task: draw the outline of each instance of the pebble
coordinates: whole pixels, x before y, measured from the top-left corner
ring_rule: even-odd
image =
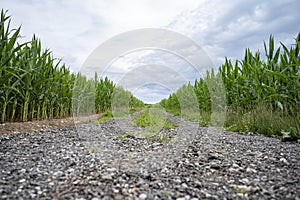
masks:
[[[107,175],[102,175],[102,179],[107,180],[112,180],[112,175],[110,174],[105,174]]]
[[[144,200],[147,198],[147,194],[143,193],[139,195],[139,199]]]
[[[240,169],[238,168],[229,168],[228,171],[232,173],[236,173],[240,171]]]
[[[180,187],[184,188],[188,188],[188,185],[185,183],[184,183],[180,185],[182,186]]]
[[[254,168],[247,167],[246,170],[246,172],[251,173],[257,173],[257,170],[253,169]]]
[[[284,158],[280,158],[280,161],[283,162],[283,163],[288,165],[289,164],[287,160]]]
[[[109,172],[116,172],[118,170],[115,168],[107,168],[106,170]]]
[[[217,162],[214,162],[210,163],[210,168],[215,169],[217,170],[221,168],[219,164]]]
[[[124,129],[133,130],[126,133],[131,134],[124,140],[118,139],[117,134],[125,132],[111,120],[99,125],[81,125],[78,129],[72,128],[57,129],[32,133],[20,133],[5,135],[0,135],[0,199],[37,199],[75,199],[80,200],[117,199],[174,199],[183,200],[216,199],[299,199],[300,188],[299,183],[300,166],[299,159],[300,143],[283,143],[275,138],[270,138],[258,135],[244,135],[201,127],[196,124],[170,115],[172,120],[183,125],[179,128],[174,128],[172,137],[177,137],[179,143],[173,146],[156,141],[146,140],[134,136],[136,130],[144,131],[144,128],[138,128],[131,125],[129,120],[118,119],[127,123]],[[99,151],[88,151],[91,146]],[[169,134],[169,130],[162,130],[164,134]]]
[[[249,179],[245,178],[244,178],[239,181],[245,184],[249,184],[250,183]]]
[[[234,163],[232,165],[233,168],[239,168],[240,166],[238,164]]]

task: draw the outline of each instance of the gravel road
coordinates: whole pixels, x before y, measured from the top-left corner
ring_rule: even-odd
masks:
[[[172,129],[164,129],[159,133],[171,139],[163,142],[157,140],[142,138],[139,133],[143,133],[143,129],[130,124],[130,118],[119,119],[105,122],[101,124],[79,125],[75,127],[28,133],[22,133],[8,134],[0,136],[0,199],[75,199],[79,200],[90,199],[94,200],[101,199],[176,199],[180,200],[199,199],[300,199],[300,143],[284,143],[275,138],[270,138],[258,135],[241,135],[236,133],[220,131],[214,128],[200,127],[194,123],[169,115],[170,119],[178,123],[179,127]]]

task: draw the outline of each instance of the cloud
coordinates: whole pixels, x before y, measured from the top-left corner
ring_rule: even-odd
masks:
[[[117,84],[123,86],[124,88],[133,92],[142,87],[144,92],[148,87],[148,92],[142,93],[148,95],[142,96],[140,91],[137,93],[141,99],[148,103],[153,102],[157,102],[161,99],[166,97],[170,92],[174,92],[183,84],[187,83],[188,78],[189,79],[193,80],[200,75],[191,65],[184,60],[174,55],[167,52],[150,50],[139,50],[126,55],[122,56],[109,66],[102,75],[107,76]],[[161,90],[156,90],[152,87],[149,87],[154,84],[164,86],[164,93],[160,93]]]
[[[254,51],[259,50],[263,53],[263,46],[262,42],[267,40],[270,34],[274,35],[278,45],[280,41],[288,45],[294,43],[293,39],[299,31],[300,14],[297,9],[300,5],[300,0],[288,0],[284,1],[276,0],[271,2],[255,0],[251,1],[227,0],[205,0],[201,1],[195,0],[186,1],[176,0],[167,0],[156,2],[149,0],[133,0],[129,2],[120,0],[110,1],[89,0],[85,1],[78,0],[46,1],[31,0],[27,1],[18,0],[10,1],[0,0],[2,7],[9,10],[9,14],[13,16],[12,27],[17,27],[22,24],[22,30],[23,40],[30,40],[34,33],[41,39],[44,48],[50,48],[53,52],[55,57],[61,58],[73,71],[84,70],[80,68],[91,53],[99,46],[113,37],[125,32],[145,28],[163,28],[174,31],[192,39],[206,52],[216,67],[222,65],[225,56],[234,59],[242,58],[245,48],[248,47]],[[166,37],[162,39],[176,50],[167,52],[156,49],[146,49],[135,51],[128,51],[123,54],[113,58],[106,72],[113,80],[119,81],[122,76],[127,75],[128,85],[138,84],[138,79],[149,80],[145,77],[164,76],[175,73],[182,76],[185,81],[192,80],[199,75],[187,60],[192,60],[197,63],[202,63],[202,73],[211,66],[195,54],[195,48],[187,42]],[[157,100],[171,90],[156,89],[149,84],[144,84],[138,95],[153,102],[156,97]],[[167,66],[172,71],[164,70],[163,67],[156,72],[145,67],[143,75],[140,66]],[[97,56],[104,58],[116,50],[112,47]],[[132,41],[128,39],[125,46],[135,48],[130,44]],[[99,66],[95,64],[91,70],[99,70]],[[143,37],[143,35],[137,35],[136,40]],[[170,80],[170,85],[174,85],[174,80]]]
[[[138,98],[142,100],[146,103],[152,104],[157,103],[158,99],[166,98],[168,97],[170,93],[175,92],[171,90],[163,85],[156,83],[151,83],[142,86],[134,90],[133,89],[133,94]]]
[[[300,30],[298,24],[300,17],[300,13],[296,10],[300,6],[300,2],[295,0],[287,1],[272,1],[272,3],[259,1],[233,1],[229,2],[216,0],[214,1],[208,1],[204,6],[202,5],[188,12],[182,13],[175,17],[173,21],[166,27],[172,30],[176,30],[190,37],[206,50],[218,67],[222,64],[225,56],[233,59],[242,58],[245,48],[248,47],[255,51],[259,49],[263,52],[263,47],[262,42],[268,39],[269,35],[273,34],[278,42],[281,41],[291,44],[294,38]]]
[[[209,58],[197,44],[187,37],[170,30],[162,29],[140,29],[123,33],[112,38],[96,48],[89,56],[85,63],[83,64],[82,73],[89,77],[93,77],[95,71],[104,76],[107,76],[117,83],[132,91],[137,87],[150,83],[160,83],[168,86],[173,91],[177,90],[181,85],[190,81],[192,82],[201,75],[199,74],[203,69],[212,68],[213,64]],[[176,76],[184,77],[182,80],[176,80]],[[126,81],[120,81],[121,76],[123,80],[126,76]],[[159,101],[161,97],[156,100]]]
[[[22,24],[22,34],[25,40],[29,40],[34,33],[42,40],[44,47],[50,48],[54,52],[55,56],[62,58],[73,70],[77,71],[91,51],[108,39],[118,34],[135,29],[152,27],[155,28],[160,27],[166,24],[179,12],[185,9],[190,9],[194,7],[198,4],[197,0],[192,0],[188,2],[166,0],[158,4],[148,0],[144,1],[134,0],[129,3],[121,0],[112,1],[108,1],[86,0],[88,1],[74,0],[70,1],[66,0],[61,1],[55,0],[44,2],[35,0],[25,1],[20,0],[10,1],[6,1],[2,0],[1,4],[4,9],[9,9],[9,13],[13,16],[13,23],[15,27]],[[163,9],[163,12],[158,11]]]
[[[50,48],[56,57],[63,58],[63,61],[74,70],[78,70],[81,64],[84,60],[91,49],[96,48],[97,44],[101,42],[101,29],[104,23],[102,19],[92,14],[89,14],[87,9],[84,6],[80,5],[80,1],[48,1],[44,2],[40,1],[22,1],[5,1],[1,4],[5,9],[9,9],[9,12],[12,16],[12,23],[14,27],[22,25],[21,33],[23,37],[23,40],[27,41],[31,39],[32,35],[35,34],[41,39],[44,48]]]

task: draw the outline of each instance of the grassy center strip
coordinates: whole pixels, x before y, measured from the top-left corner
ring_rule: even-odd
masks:
[[[166,129],[172,129],[177,127],[178,125],[170,120],[162,109],[158,108],[150,108],[143,111],[137,117],[136,116],[132,122],[132,124],[146,129],[142,132],[139,132],[137,136],[140,138],[143,138],[157,141],[162,142],[169,142],[171,139],[171,135],[177,134],[174,132],[166,131]]]

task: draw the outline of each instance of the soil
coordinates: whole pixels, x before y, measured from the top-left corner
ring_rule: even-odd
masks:
[[[89,123],[98,120],[99,115],[92,115],[84,117],[78,118],[71,117],[59,119],[38,120],[23,122],[12,122],[0,123],[0,135],[5,134],[12,133],[33,132],[47,130],[49,130],[57,128],[62,128],[74,126],[75,124],[84,123]]]

